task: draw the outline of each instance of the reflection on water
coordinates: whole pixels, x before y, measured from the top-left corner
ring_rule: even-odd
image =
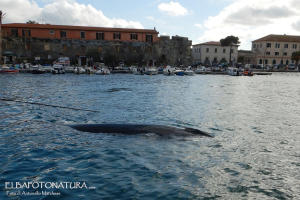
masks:
[[[4,182],[85,182],[89,188],[77,189],[56,189],[48,190],[61,193],[54,198],[111,199],[196,199],[209,198],[232,199],[299,199],[300,162],[299,157],[300,149],[298,143],[300,126],[299,88],[300,78],[298,73],[276,73],[271,76],[238,77],[202,75],[181,77],[177,76],[136,76],[129,74],[116,74],[108,76],[92,76],[67,74],[59,76],[49,74],[39,75],[27,74],[1,75],[1,98],[11,98],[22,101],[39,103],[40,105],[17,102],[0,101],[0,166],[2,194],[4,198],[10,198],[6,193],[20,191],[31,192],[42,191],[42,189],[6,189]],[[133,136],[82,133],[72,129],[65,125],[77,123],[151,123],[196,128],[214,135],[214,138],[184,138],[180,137],[162,138],[154,134],[137,135]],[[51,198],[51,196],[29,195],[29,199]],[[23,195],[11,195],[13,199],[27,197]],[[71,109],[41,105],[42,104],[67,107]],[[90,112],[76,109],[94,110],[99,112]]]

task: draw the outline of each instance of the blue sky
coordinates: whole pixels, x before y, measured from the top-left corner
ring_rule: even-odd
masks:
[[[218,41],[226,36],[233,35],[239,37],[241,42],[239,49],[250,50],[252,41],[270,34],[277,34],[300,35],[300,16],[298,13],[300,9],[300,5],[297,0],[188,0],[144,0],[142,1],[132,0],[38,0],[1,0],[0,4],[0,8],[6,15],[2,23],[26,23],[29,19],[42,23],[66,25],[89,26],[131,28],[139,28],[152,29],[156,28],[160,35],[178,36],[188,37],[195,44],[211,41]]]

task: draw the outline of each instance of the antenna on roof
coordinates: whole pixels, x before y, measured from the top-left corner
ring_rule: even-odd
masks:
[[[42,25],[45,20],[46,19],[39,19],[37,20],[42,21]]]
[[[78,22],[75,20],[71,21],[73,24],[74,27],[74,22]]]
[[[6,16],[6,13],[3,13],[2,15],[2,10],[0,10],[0,23],[2,23],[2,18],[3,20]]]

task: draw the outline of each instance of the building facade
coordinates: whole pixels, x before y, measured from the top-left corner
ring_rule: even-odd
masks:
[[[252,46],[251,50],[255,56],[256,57],[255,61],[256,62],[252,64],[263,64],[267,65],[280,64],[287,65],[294,62],[291,58],[293,52],[295,51],[299,51],[300,49],[300,36],[284,35],[269,35],[253,41],[252,42]]]
[[[210,41],[212,42],[209,42],[193,45],[193,59],[194,63],[201,63],[204,65],[211,65],[214,63],[218,63],[225,62],[229,63],[230,62],[230,58],[231,56],[231,61],[237,61],[238,49],[238,45],[226,46],[222,46],[220,42]],[[231,51],[231,55],[230,57],[230,53]]]
[[[31,62],[38,59],[43,60],[47,60],[50,64],[59,57],[69,57],[72,64],[85,65],[95,62],[103,62],[108,65],[115,65],[120,62],[125,62],[126,65],[136,64],[147,65],[155,64],[160,65],[168,64],[175,65],[179,64],[178,59],[185,64],[190,63],[192,58],[191,51],[191,41],[184,37],[174,36],[170,39],[169,36],[158,37],[159,32],[154,29],[134,29],[112,28],[96,27],[74,26],[53,25],[47,24],[26,24],[17,23],[13,24],[3,24],[1,28],[2,42],[1,44],[2,54],[6,62]]]

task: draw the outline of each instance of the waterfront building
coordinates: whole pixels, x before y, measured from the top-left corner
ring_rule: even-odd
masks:
[[[252,64],[256,63],[256,58],[254,53],[250,50],[238,50],[238,63],[247,64]]]
[[[291,60],[292,53],[295,51],[299,51],[300,49],[300,36],[286,35],[275,35],[271,34],[253,41],[252,42],[252,46],[251,50],[255,56],[256,57],[254,65],[255,64],[263,64],[267,65],[280,64],[286,65],[295,62]]]
[[[227,46],[223,46],[222,47],[221,42],[213,41],[209,41],[211,42],[207,42],[193,45],[193,53],[194,63],[201,63],[204,65],[211,65],[215,63],[220,63],[225,62],[229,63],[230,61],[230,50],[231,52],[231,61],[237,61],[238,49],[238,45]]]
[[[127,65],[135,64],[146,65],[162,65],[169,64],[174,66],[181,64],[185,65],[190,64],[192,59],[191,50],[192,41],[185,37],[175,36],[170,37],[168,36],[158,36],[159,32],[154,29],[137,29],[115,28],[77,26],[54,25],[48,24],[14,23],[12,24],[3,24],[1,34],[3,56],[6,62],[16,63],[21,62],[32,62],[35,60],[43,60],[48,61],[51,65],[54,60],[60,57],[70,57],[71,64],[86,65],[95,62],[101,62],[107,65],[116,65],[120,62],[124,62]]]

